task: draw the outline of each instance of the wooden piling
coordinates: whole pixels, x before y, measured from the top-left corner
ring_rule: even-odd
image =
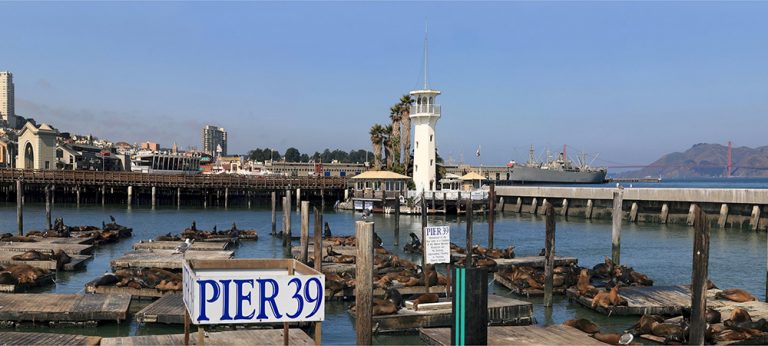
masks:
[[[372,293],[373,279],[372,275],[373,259],[373,242],[372,237],[374,230],[374,222],[356,221],[356,235],[357,245],[355,298],[356,314],[355,322],[356,338],[356,344],[361,345],[368,345],[372,344]]]
[[[272,190],[271,195],[271,234],[274,235],[276,231],[276,192]]]
[[[491,183],[489,190],[488,225],[488,248],[493,250],[494,246],[494,232],[495,214],[494,216],[495,210],[495,200],[496,196],[495,191],[495,183]]]
[[[668,222],[669,208],[668,204],[666,203],[665,202],[662,206],[661,210],[660,221],[661,224],[665,224]]]
[[[421,209],[421,226],[422,230],[421,234],[422,246],[422,271],[423,281],[425,288],[425,292],[429,293],[430,289],[428,277],[429,277],[429,271],[427,267],[426,258],[427,257],[426,252],[426,230],[428,222],[427,217],[426,203],[425,196],[424,192],[422,190]]]
[[[522,213],[523,203],[522,198],[518,196],[515,209],[518,214],[521,213]]]
[[[296,190],[296,195],[295,200],[296,198],[297,213],[300,209],[301,197],[301,190],[302,189],[298,188]]]
[[[282,226],[281,235],[283,242],[283,247],[288,247],[290,243],[290,235],[288,232],[288,223],[290,219],[289,202],[288,203],[289,197],[282,197]]]
[[[321,273],[322,269],[322,241],[323,223],[322,216],[319,212],[315,206],[314,211],[314,221],[315,225],[314,230],[314,248],[313,254],[314,258],[313,262],[314,266],[314,269]]]
[[[102,206],[105,206],[105,198],[106,190],[104,185],[102,185],[101,188],[101,202]]]
[[[80,203],[80,187],[79,185],[75,187],[76,195],[76,205],[79,209]]]
[[[431,201],[432,209],[431,207],[433,214],[436,210],[436,191],[432,191],[432,197]]]
[[[177,188],[177,208],[180,208],[181,202],[181,188]]]
[[[52,228],[51,215],[51,194],[50,187],[49,185],[45,185],[45,214],[46,220],[47,230],[51,230]]]
[[[55,184],[51,185],[51,203],[52,209],[55,205]]]
[[[620,265],[620,237],[622,218],[623,191],[619,190],[613,193],[612,229],[612,260],[616,265]]]
[[[586,217],[587,219],[591,219],[592,218],[593,210],[593,206],[594,204],[592,199],[590,199],[587,201],[586,212]]]
[[[462,194],[461,191],[458,191],[457,193],[456,208],[456,212],[459,216],[461,209]],[[461,223],[460,222],[461,218],[459,217],[457,217],[457,222]]]
[[[23,187],[21,180],[17,180],[16,183],[17,205],[17,232],[19,236],[23,236],[23,196],[24,192]]]
[[[555,214],[554,209],[551,203],[546,203],[544,206],[546,220],[545,239],[545,266],[544,289],[544,307],[552,307],[553,282],[555,250]]]
[[[473,225],[472,221],[473,207],[471,197],[467,203],[465,207],[466,211],[466,223],[467,221],[466,230],[466,251],[465,268],[471,268],[473,265],[472,247],[473,237]]]
[[[754,205],[753,208],[751,215],[751,219],[750,221],[752,230],[755,231],[759,230],[759,228],[761,213],[760,206],[758,205]]]
[[[395,219],[394,234],[394,238],[393,245],[396,247],[400,246],[399,245],[400,223],[400,210],[401,206],[400,199],[400,195],[398,195],[395,199]]]
[[[568,199],[564,198],[562,202],[561,212],[561,216],[562,216],[567,219],[569,203]]]
[[[225,188],[224,201],[224,205],[225,209],[228,208],[229,192],[229,188],[227,187]]]
[[[639,207],[637,203],[638,202],[633,202],[631,206],[629,218],[629,221],[633,223],[636,223],[638,218]]]
[[[705,318],[706,308],[706,283],[708,276],[709,244],[710,237],[705,212],[698,206],[694,206],[694,227],[695,231],[694,238],[693,257],[691,316],[691,322],[689,332],[689,343],[692,345],[704,345],[705,338],[704,337],[707,326]]]
[[[300,259],[302,263],[307,264],[308,262],[308,255],[309,233],[309,201],[301,201],[301,223],[300,254]],[[321,253],[316,253],[316,256],[321,256]]]
[[[151,206],[153,209],[155,208],[157,203],[156,196],[156,188],[157,187],[153,186],[151,188]]]
[[[729,208],[728,204],[723,203],[721,206],[718,221],[718,225],[720,228],[724,228],[726,226],[728,217],[729,209]]]
[[[694,222],[695,216],[695,204],[693,203],[691,203],[689,207],[689,211],[687,219],[687,225],[692,226]]]
[[[538,205],[538,201],[537,198],[534,197],[532,200],[531,208],[530,213],[535,215],[536,214],[537,214]]]
[[[130,207],[132,204],[133,191],[133,187],[132,186],[128,186],[127,189],[127,205]],[[78,190],[78,204],[79,202],[79,188]]]
[[[443,205],[442,203],[443,210],[443,214],[446,215],[447,215],[447,200],[446,193],[447,192],[443,191]]]

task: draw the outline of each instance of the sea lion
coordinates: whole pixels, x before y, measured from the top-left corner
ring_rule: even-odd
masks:
[[[705,319],[707,323],[712,324],[716,324],[721,322],[721,314],[720,312],[716,310],[708,307],[705,313]]]
[[[8,271],[3,271],[1,272],[0,273],[0,284],[12,285],[16,285],[18,282],[17,278],[10,272]]]
[[[398,309],[402,307],[403,305],[403,300],[402,296],[397,289],[393,288],[389,289],[385,291],[384,299],[386,299],[392,301],[398,308]]]
[[[328,239],[332,237],[331,229],[330,228],[328,222],[325,222],[324,227],[323,239]]]
[[[645,334],[649,334],[652,332],[652,328],[654,324],[663,322],[664,318],[660,316],[656,315],[643,315],[637,323],[630,328],[627,332],[637,336]]]
[[[112,286],[118,283],[120,280],[117,275],[116,275],[112,273],[105,273],[105,274],[94,282],[94,287],[105,286]]]
[[[386,315],[390,315],[396,313],[399,309],[392,301],[384,299],[373,299],[372,314],[374,316]]]
[[[751,322],[752,320],[750,315],[748,311],[740,307],[736,307],[731,311],[729,319],[723,322],[727,327],[730,324],[736,324],[746,322]]]
[[[567,320],[562,324],[564,325],[578,329],[585,333],[590,334],[594,334],[599,332],[598,326],[592,322],[586,319],[570,319],[572,320]]]
[[[16,261],[39,261],[48,260],[51,258],[49,255],[45,255],[38,251],[34,250],[30,250],[30,251],[25,252],[22,254],[12,256],[12,259]]]
[[[431,293],[427,293],[419,296],[417,298],[413,300],[413,304],[414,310],[417,310],[419,304],[430,303],[434,303],[438,302],[439,298],[437,294]]]
[[[657,323],[653,323],[651,330],[651,333],[656,336],[668,338],[671,340],[682,341],[684,329],[680,324],[672,323]]]
[[[618,333],[602,333],[598,332],[594,334],[593,333],[592,337],[601,342],[613,345],[619,345],[619,341],[621,340],[622,334]]]
[[[748,292],[744,290],[736,288],[726,289],[716,293],[714,297],[730,300],[736,302],[740,302],[755,301],[758,299],[752,295]]]
[[[580,296],[593,297],[599,292],[594,286],[590,284],[590,280],[589,269],[583,268],[580,272],[577,283],[576,287],[578,291]]]

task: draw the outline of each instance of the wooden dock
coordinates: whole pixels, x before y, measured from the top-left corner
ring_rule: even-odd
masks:
[[[111,295],[89,294],[84,295],[72,294],[0,294],[0,321],[9,321],[18,322],[27,321],[42,322],[46,321],[61,322],[115,321],[125,320],[128,314],[128,310],[131,299],[130,295]]]
[[[537,268],[544,268],[544,256],[524,256],[510,259],[494,259],[497,265],[495,269],[505,269],[520,266],[527,266]],[[579,260],[576,257],[562,256],[555,256],[555,266],[572,265],[570,264],[577,265]],[[465,254],[459,254],[454,252],[452,255],[452,259],[457,260],[465,257]]]
[[[283,345],[283,329],[251,329],[249,330],[244,330],[213,332],[209,332],[205,340],[205,344],[210,345],[236,345],[249,346],[258,344],[263,345]],[[100,345],[104,346],[135,345],[184,345],[184,334],[172,334],[170,335],[158,335],[136,336],[109,338],[102,338]],[[289,330],[289,345],[315,345],[314,341],[304,332],[296,327]],[[197,334],[193,326],[189,341],[191,345],[197,344]]]
[[[91,255],[93,252],[93,245],[80,244],[74,243],[70,240],[62,240],[65,239],[75,239],[73,238],[49,238],[50,240],[35,242],[0,242],[0,251],[23,252],[34,250],[42,252],[54,252],[61,250],[70,255]]]
[[[88,346],[99,345],[100,341],[102,338],[98,336],[89,336],[69,334],[46,333],[30,332],[0,332],[0,345],[77,345]]]
[[[408,287],[402,286],[392,286],[399,291],[401,295],[408,295],[421,294],[425,293],[425,286],[412,286]],[[348,288],[336,293],[335,298],[347,298],[355,296],[355,288]],[[435,293],[441,296],[446,296],[448,288],[448,286],[430,286],[430,293]],[[373,288],[373,296],[382,296],[385,294],[385,290],[380,288]],[[325,295],[329,299],[331,291],[326,288]]]
[[[519,345],[523,346],[528,345],[607,345],[574,328],[560,325],[553,325],[548,327],[534,326],[492,326],[488,328],[488,345]],[[420,337],[423,342],[428,345],[451,345],[451,328],[420,328]]]
[[[337,253],[344,255],[353,256],[357,256],[357,247],[351,246],[339,246],[337,247],[332,247],[332,250]],[[299,258],[301,250],[300,246],[295,246],[291,248],[291,253],[294,258]],[[321,249],[322,249],[322,256],[325,257],[328,255],[328,245],[324,245]],[[308,256],[311,257],[314,253],[314,245],[310,244],[308,248]]]
[[[183,301],[183,297],[181,293],[171,293],[164,296],[140,310],[134,315],[138,323],[143,323],[183,324],[185,309]]]
[[[497,272],[493,274],[493,280],[505,287],[515,294],[527,297],[538,297],[544,295],[544,289],[520,288],[507,278]],[[553,294],[558,295],[565,295],[566,287],[553,287]]]
[[[12,260],[13,256],[22,254],[23,252],[0,251],[0,265],[19,264],[25,264],[37,268],[45,269],[54,271],[57,270],[57,260],[32,261]],[[79,270],[84,268],[87,260],[93,257],[92,255],[70,255],[71,261],[63,265],[63,270],[68,271],[72,271]]]
[[[395,314],[391,315],[373,316],[373,325],[377,327],[377,332],[393,332],[417,330],[422,327],[426,328],[437,327],[447,327],[451,325],[451,309],[449,305],[446,309],[439,309],[419,311],[415,311],[407,309],[401,309]],[[489,295],[488,300],[488,323],[491,325],[530,325],[533,321],[533,307],[532,303],[496,295]]]
[[[39,276],[36,281],[32,283],[18,284],[0,284],[0,292],[5,293],[13,293],[24,292],[28,291],[33,288],[43,286],[49,285],[53,284],[56,276],[56,272],[50,272],[47,274]]]
[[[165,291],[154,288],[142,288],[138,289],[125,286],[121,287],[113,286],[94,286],[94,282],[100,278],[97,278],[85,284],[85,292],[91,294],[120,294],[129,295],[135,298],[158,298],[176,292],[176,291],[165,290]]]
[[[172,250],[136,250],[125,254],[121,257],[114,259],[110,262],[113,270],[120,268],[142,267],[149,268],[153,267],[164,269],[182,269],[182,259],[217,260],[233,258],[234,251],[200,251],[190,250],[183,253],[176,253]]]
[[[133,250],[175,250],[180,245],[184,243],[184,241],[142,241],[133,245]],[[224,251],[231,247],[232,243],[230,242],[194,242],[190,248],[190,251]]]

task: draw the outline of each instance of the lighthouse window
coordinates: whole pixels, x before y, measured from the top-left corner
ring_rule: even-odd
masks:
[[[430,97],[429,100],[429,104],[433,104],[433,97]]]
[[[419,144],[418,140],[417,142],[416,140],[416,148],[418,148]]]
[[[414,167],[414,171],[418,171],[418,165],[415,165]]]
[[[430,141],[431,143],[433,139],[433,135],[430,135]]]
[[[433,160],[430,160],[430,166],[434,165],[433,164]]]

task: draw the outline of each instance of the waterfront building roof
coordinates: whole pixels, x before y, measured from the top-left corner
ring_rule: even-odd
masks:
[[[471,172],[461,177],[460,180],[465,181],[484,180],[488,180],[485,177],[475,172]]]
[[[360,180],[360,179],[375,180],[410,180],[411,178],[407,176],[397,173],[389,171],[367,171],[350,178]]]

